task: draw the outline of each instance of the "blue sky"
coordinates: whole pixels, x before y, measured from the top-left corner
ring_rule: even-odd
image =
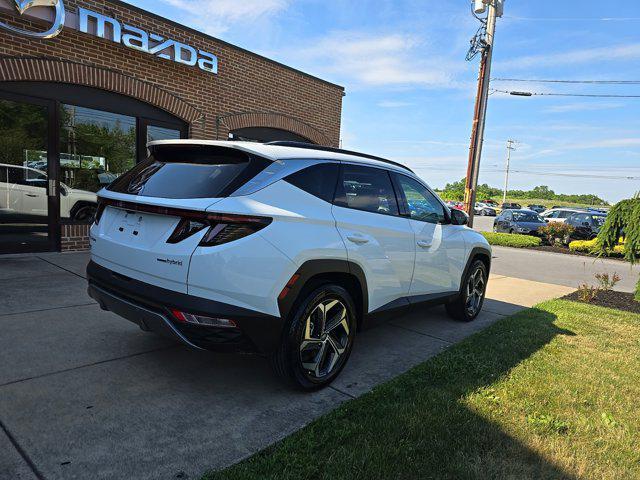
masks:
[[[343,114],[343,147],[383,155],[409,165],[432,186],[439,187],[465,176],[478,62],[464,59],[471,38],[478,26],[466,0],[357,0],[129,0],[131,3],[346,87]],[[516,97],[494,93],[490,98],[480,181],[496,186],[503,185],[506,141],[512,137],[520,142],[512,156],[511,188],[524,188],[546,184],[559,193],[596,193],[610,201],[618,201],[640,190],[640,98]],[[505,16],[498,21],[492,78],[640,80],[640,14],[636,1],[556,0],[506,0]],[[554,93],[640,94],[640,85],[511,84],[493,81],[492,88]],[[637,179],[586,178],[581,175],[612,177],[633,176]]]

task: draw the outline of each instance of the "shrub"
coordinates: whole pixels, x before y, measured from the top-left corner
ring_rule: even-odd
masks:
[[[611,276],[607,272],[603,273],[598,273],[594,275],[599,284],[599,288],[604,291],[608,291],[612,290],[621,279],[621,277],[615,272]]]
[[[536,247],[541,245],[541,239],[533,236],[516,234],[500,233],[482,232],[483,235],[491,245],[513,247],[517,248]]]
[[[538,229],[538,233],[544,237],[549,245],[554,246],[557,244],[565,244],[569,243],[570,236],[574,232],[574,228],[571,225],[559,222],[552,222]]]
[[[578,286],[578,297],[580,301],[586,303],[590,303],[594,301],[597,297],[599,290],[597,287],[592,286],[585,284]]]
[[[589,254],[596,255],[600,254],[601,250],[597,238],[592,240],[579,240],[573,241],[569,243],[569,247],[570,251],[574,252],[585,253]],[[605,255],[610,256],[620,256],[624,255],[624,242],[620,242],[622,243],[614,246],[613,250],[607,250]]]

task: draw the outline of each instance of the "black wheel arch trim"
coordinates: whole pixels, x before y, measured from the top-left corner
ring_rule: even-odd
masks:
[[[334,274],[346,274],[355,278],[359,284],[361,298],[353,298],[357,308],[362,309],[360,313],[364,316],[368,310],[368,288],[365,274],[361,267],[355,263],[347,260],[333,259],[317,259],[304,262],[297,270],[295,275],[300,275],[284,298],[279,300],[279,308],[282,319],[286,319],[296,305],[302,291],[307,287],[313,279]]]
[[[467,263],[463,271],[459,292],[459,294],[462,294],[462,290],[464,287],[464,281],[470,269],[474,262],[478,259],[483,259],[487,261],[485,262],[487,269],[487,278],[489,274],[491,267],[492,255],[491,250],[485,247],[474,247],[471,251],[468,257]]]

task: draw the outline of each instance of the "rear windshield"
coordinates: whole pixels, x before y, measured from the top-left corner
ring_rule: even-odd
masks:
[[[214,146],[188,145],[165,145],[152,147],[151,155],[132,169],[115,180],[106,188],[111,191],[141,196],[169,198],[218,198],[228,196],[269,165],[271,161],[238,150]]]

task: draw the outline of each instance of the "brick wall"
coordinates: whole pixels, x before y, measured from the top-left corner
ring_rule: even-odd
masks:
[[[75,11],[79,5],[110,16],[120,21],[188,44],[218,56],[219,67],[217,76],[195,68],[169,61],[67,28],[56,38],[44,40],[34,39],[0,30],[0,58],[34,56],[48,61],[34,62],[30,68],[28,59],[24,59],[20,67],[10,68],[9,64],[0,64],[0,80],[28,80],[37,74],[39,80],[66,81],[97,86],[109,90],[132,93],[143,90],[142,84],[156,86],[158,92],[165,92],[191,107],[181,106],[184,111],[181,117],[191,123],[191,137],[226,139],[229,129],[240,126],[269,126],[288,129],[320,143],[337,146],[339,142],[343,88],[289,68],[216,39],[175,24],[116,0],[107,1],[87,0],[64,0],[67,11]],[[53,68],[61,59],[67,65],[78,64],[85,66],[79,79],[61,76],[67,67]],[[41,30],[42,25],[31,25],[26,21],[15,16],[0,14],[0,18],[9,23]],[[240,112],[260,112],[261,125],[249,125],[250,116],[233,117]],[[199,112],[198,119],[194,120],[194,111]],[[231,125],[225,119],[235,118]]]
[[[89,230],[91,225],[73,225],[63,224],[61,227],[61,252],[88,250],[90,247]]]

